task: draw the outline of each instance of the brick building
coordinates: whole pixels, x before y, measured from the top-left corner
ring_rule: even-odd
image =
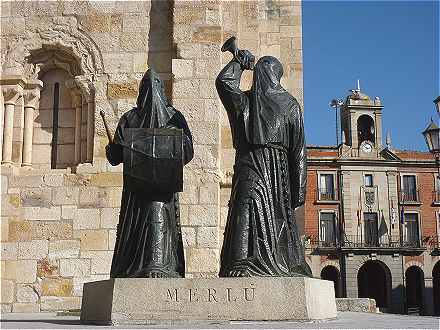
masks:
[[[230,138],[228,118],[217,96],[214,80],[231,55],[219,52],[223,42],[232,35],[237,36],[239,48],[248,49],[258,57],[268,55],[279,57],[284,67],[283,85],[302,102],[302,55],[301,2],[292,0],[204,1],[153,0],[148,1],[1,1],[0,155],[1,161],[1,312],[27,312],[50,311],[79,308],[84,282],[108,278],[113,250],[122,188],[121,166],[111,167],[105,159],[104,148],[108,141],[98,112],[104,111],[113,130],[120,116],[135,105],[139,82],[148,66],[154,68],[165,82],[167,94],[172,104],[185,115],[193,135],[195,156],[184,172],[184,191],[181,195],[181,218],[185,252],[187,277],[217,276],[224,224],[234,152]],[[245,73],[243,89],[251,84],[251,74]]]
[[[305,208],[305,237],[308,260],[315,276],[335,281],[336,295],[340,297],[371,297],[376,299],[377,306],[384,311],[400,313],[420,313],[425,315],[440,314],[440,294],[439,219],[440,203],[438,167],[433,156],[428,152],[394,150],[388,136],[386,146],[382,145],[381,119],[383,107],[379,98],[372,99],[357,89],[346,98],[340,112],[342,142],[338,147],[308,146],[308,192]]]

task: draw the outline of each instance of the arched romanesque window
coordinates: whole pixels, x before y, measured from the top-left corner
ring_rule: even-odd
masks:
[[[40,96],[39,108],[35,109],[34,120],[32,154],[32,166],[38,168],[64,168],[73,167],[81,163],[91,162],[93,156],[94,110],[93,93],[83,87],[80,77],[82,73],[75,57],[63,50],[48,50],[43,49],[32,52],[29,60],[39,68],[38,78],[42,81],[43,85]]]
[[[36,167],[50,164],[51,168],[64,168],[75,165],[75,155],[74,151],[75,143],[75,109],[72,105],[72,99],[70,92],[66,86],[66,82],[73,78],[65,71],[61,69],[53,69],[44,73],[40,78],[43,82],[43,88],[41,92],[39,108],[34,119],[33,153],[32,158],[33,165]]]
[[[36,31],[28,30],[24,33],[5,41],[0,68],[2,72],[0,98],[0,159],[2,164],[40,168],[64,168],[71,167],[74,171],[76,166],[82,163],[92,163],[94,155],[95,115],[95,95],[99,109],[111,114],[111,106],[106,98],[107,76],[103,74],[104,68],[102,55],[96,43],[83,30],[78,28],[75,20],[61,22],[55,19]],[[53,116],[54,108],[58,110],[58,118]],[[103,160],[100,154],[99,160]]]

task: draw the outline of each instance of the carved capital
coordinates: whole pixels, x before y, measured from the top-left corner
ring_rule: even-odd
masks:
[[[70,79],[65,82],[65,85],[69,90],[72,100],[72,107],[81,106],[82,102],[81,97],[81,92],[76,80],[77,79]]]
[[[15,105],[17,101],[22,95],[22,89],[17,86],[2,86],[2,91],[5,105],[12,104],[10,105]]]
[[[65,83],[66,88],[71,89],[77,89],[78,87],[75,79],[69,79],[71,80],[66,80]]]
[[[73,89],[70,91],[72,100],[72,106],[75,107],[81,106],[82,102],[81,94],[78,90],[74,89]]]
[[[26,84],[23,97],[24,97],[24,106],[26,107],[30,107],[35,109],[37,107],[40,97],[40,92],[43,86],[43,82],[37,79],[30,79],[32,80],[28,80],[27,84]]]
[[[40,91],[36,89],[34,90],[26,90],[24,93],[24,107],[36,108],[38,104],[40,97]]]
[[[95,91],[94,87],[92,83],[87,77],[83,76],[78,76],[74,78],[77,85],[80,89],[87,102],[92,102],[94,98],[95,92]]]

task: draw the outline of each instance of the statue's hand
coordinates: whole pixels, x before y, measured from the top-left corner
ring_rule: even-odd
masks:
[[[255,62],[255,57],[250,51],[246,50],[237,50],[235,57],[241,65],[242,69],[245,70],[253,70]]]
[[[105,149],[107,158],[111,158],[112,154],[114,154],[117,147],[118,149],[118,146],[116,144],[112,143],[107,145],[106,145]]]

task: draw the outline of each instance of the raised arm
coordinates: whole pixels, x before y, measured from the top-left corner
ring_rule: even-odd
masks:
[[[293,130],[290,143],[291,147],[289,154],[289,163],[291,183],[292,199],[292,203],[295,208],[304,204],[306,192],[307,174],[307,160],[303,118],[302,112],[298,103],[295,102],[292,121],[292,130]]]
[[[222,102],[224,106],[227,111],[236,115],[240,114],[247,105],[248,100],[244,92],[239,89],[240,81],[243,71],[241,66],[236,60],[232,60],[223,68],[217,77],[216,81],[216,85],[217,91]]]

